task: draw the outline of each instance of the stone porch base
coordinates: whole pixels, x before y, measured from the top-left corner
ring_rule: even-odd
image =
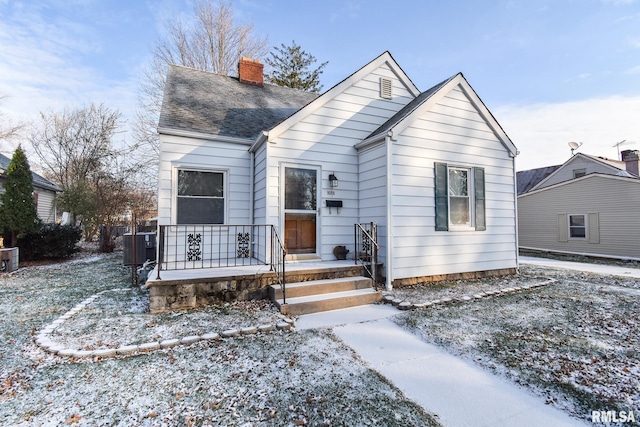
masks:
[[[517,268],[507,268],[505,269],[499,269],[483,271],[461,273],[457,273],[437,275],[416,277],[401,279],[397,279],[392,282],[392,287],[414,286],[414,285],[444,281],[459,280],[480,279],[488,277],[495,277],[512,275],[517,274]]]

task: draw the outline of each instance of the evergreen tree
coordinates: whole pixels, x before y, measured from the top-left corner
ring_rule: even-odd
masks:
[[[267,76],[267,81],[280,86],[288,87],[316,93],[320,92],[322,88],[320,84],[320,76],[328,62],[323,63],[312,71],[310,67],[316,63],[316,58],[312,55],[305,51],[293,41],[291,46],[282,45],[274,48],[276,52],[270,52],[271,58],[266,58],[265,62],[274,69]]]
[[[18,235],[36,230],[40,226],[40,221],[38,217],[34,197],[33,178],[27,158],[20,145],[16,150],[8,167],[4,184],[5,193],[0,198],[2,205],[0,212],[1,223],[5,231],[5,235],[9,237],[9,245],[13,247],[17,242]]]

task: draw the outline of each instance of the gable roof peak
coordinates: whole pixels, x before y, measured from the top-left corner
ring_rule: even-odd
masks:
[[[384,52],[344,79],[323,93],[316,99],[311,102],[271,129],[268,129],[267,139],[275,138],[291,126],[309,114],[313,110],[322,106],[344,91],[355,82],[372,72],[385,63],[389,65],[390,68],[413,96],[416,97],[421,93],[417,87],[395,60],[388,50]]]

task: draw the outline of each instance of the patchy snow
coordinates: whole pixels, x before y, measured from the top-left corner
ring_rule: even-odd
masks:
[[[77,304],[102,291],[123,287],[126,291],[104,293],[54,331],[51,336],[70,347],[89,349],[135,344],[276,322],[281,316],[265,302],[240,303],[154,315],[148,314],[148,295],[130,287],[129,269],[120,266],[121,254],[102,256],[83,254],[80,259],[60,264],[29,267],[0,277],[0,425],[140,425],[144,426],[205,425],[275,426],[288,425],[437,425],[436,419],[407,398],[326,328],[291,332],[280,331],[207,341],[129,356],[77,359],[49,355],[34,343],[34,335]],[[415,302],[460,297],[502,288],[520,286],[554,278],[555,283],[541,288],[401,313],[392,318],[419,337],[530,390],[555,407],[584,420],[592,410],[640,411],[639,280],[628,277],[616,277],[527,265],[518,277],[463,281],[395,290],[391,294]]]
[[[505,295],[500,295],[464,303],[454,303],[406,313],[394,318],[398,323],[430,342],[528,388],[551,404],[581,419],[590,420],[591,410],[632,411],[640,412],[640,337],[637,333],[640,327],[640,301],[638,297],[639,280],[575,271],[550,269],[532,265],[522,266],[520,280],[526,281],[545,276],[556,280],[553,284],[532,290]],[[395,297],[417,299],[423,289],[414,289],[392,291]],[[482,287],[481,280],[461,283],[460,289]],[[490,279],[486,283],[499,282],[504,279]]]
[[[34,343],[34,334],[82,301],[99,292],[116,288],[127,288],[130,278],[128,269],[120,267],[121,254],[91,258],[89,262],[70,262],[54,265],[25,268],[11,275],[0,276],[0,425],[51,426],[65,425],[164,426],[203,425],[273,426],[318,425],[437,425],[433,418],[363,362],[329,331],[271,332],[207,341],[134,355],[102,359],[98,357],[78,359],[55,356],[45,352]],[[147,295],[131,288],[121,292],[105,292],[52,333],[52,337],[72,347],[100,348],[251,326],[280,319],[280,314],[264,302],[236,303],[200,310],[180,311],[153,316],[147,313]]]

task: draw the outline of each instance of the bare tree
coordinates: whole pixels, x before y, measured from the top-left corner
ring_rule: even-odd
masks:
[[[46,176],[58,184],[63,190],[59,202],[63,208],[71,212],[75,221],[82,217],[83,224],[90,227],[90,232],[84,237],[91,237],[98,226],[115,216],[122,215],[126,209],[126,193],[134,167],[126,167],[123,159],[125,150],[116,150],[111,142],[120,125],[121,113],[106,108],[103,104],[97,105],[92,103],[88,107],[71,110],[66,109],[61,113],[41,113],[39,124],[34,126],[30,141],[35,152],[39,157]]]
[[[23,124],[14,123],[8,119],[5,119],[3,114],[4,113],[0,112],[0,140],[10,139],[11,138],[19,135],[19,133],[24,126]],[[5,95],[0,95],[0,103],[4,101],[8,97]]]
[[[156,177],[159,154],[159,147],[156,129],[161,108],[166,74],[169,64],[176,64],[224,75],[233,75],[237,73],[237,65],[240,58],[244,56],[260,59],[267,55],[269,47],[267,38],[256,35],[252,23],[238,23],[235,19],[232,2],[227,0],[198,0],[194,5],[194,12],[191,20],[187,22],[177,20],[166,23],[167,38],[159,42],[154,51],[150,63],[144,72],[139,94],[139,103],[134,126],[134,137],[149,160],[147,165],[151,176]]]
[[[253,24],[236,24],[231,1],[220,0],[215,4],[210,0],[200,0],[195,4],[193,21],[189,24],[178,20],[167,25],[168,35],[167,39],[158,44],[153,57],[159,59],[162,64],[176,64],[224,75],[234,74],[238,60],[241,56],[261,57],[266,55],[268,47],[266,38],[260,38],[254,35]]]

